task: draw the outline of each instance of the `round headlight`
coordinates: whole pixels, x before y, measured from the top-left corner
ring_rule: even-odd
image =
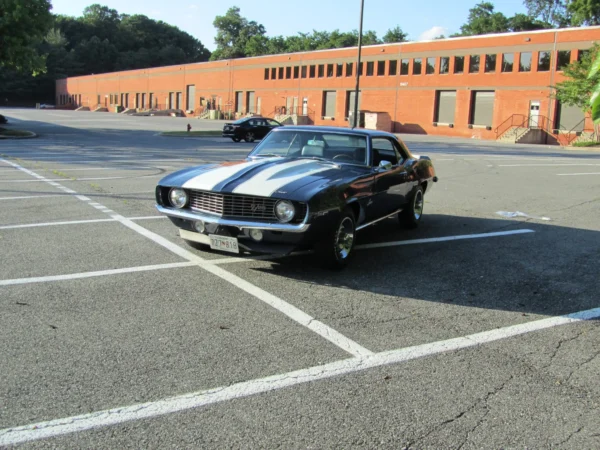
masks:
[[[281,200],[276,204],[275,209],[275,213],[277,217],[280,222],[288,222],[292,220],[294,216],[295,212],[295,208],[293,204],[289,201],[285,200]]]
[[[177,208],[183,208],[186,204],[188,199],[187,195],[183,189],[173,188],[169,194],[169,198],[172,205]]]

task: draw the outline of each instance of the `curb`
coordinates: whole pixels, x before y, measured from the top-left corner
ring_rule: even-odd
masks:
[[[161,133],[157,134],[160,136],[174,138],[202,138],[213,137],[211,138],[219,137],[223,137],[220,133],[218,134],[197,135],[172,135]]]

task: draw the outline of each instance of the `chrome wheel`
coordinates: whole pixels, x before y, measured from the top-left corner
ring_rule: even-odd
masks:
[[[424,204],[423,196],[423,192],[422,190],[418,190],[414,198],[413,212],[415,220],[419,220],[420,219],[423,212],[423,202]]]
[[[245,141],[248,142],[253,142],[255,139],[254,133],[252,132],[247,132],[245,136]]]
[[[349,255],[352,249],[354,240],[354,225],[352,219],[348,217],[345,217],[340,224],[336,234],[335,243],[334,242],[335,247],[336,257],[340,260],[345,260]]]

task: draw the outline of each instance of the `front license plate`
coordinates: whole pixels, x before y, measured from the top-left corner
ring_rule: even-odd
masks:
[[[224,251],[234,253],[239,253],[238,241],[237,238],[230,237],[224,236],[213,235],[209,235],[210,241],[210,248],[216,250]]]

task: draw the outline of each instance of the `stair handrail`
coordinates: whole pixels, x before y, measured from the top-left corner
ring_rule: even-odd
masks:
[[[570,145],[578,136],[576,130],[583,122],[584,124],[586,119],[585,117],[579,121],[576,125],[567,132],[568,135],[566,145]],[[584,128],[583,132],[584,130],[585,132],[585,126]]]
[[[528,120],[528,116],[521,114],[513,114],[495,128],[496,138],[497,139],[507,131],[514,126],[522,127]],[[521,118],[524,119],[518,122],[517,118]],[[517,121],[515,126],[515,120]]]

